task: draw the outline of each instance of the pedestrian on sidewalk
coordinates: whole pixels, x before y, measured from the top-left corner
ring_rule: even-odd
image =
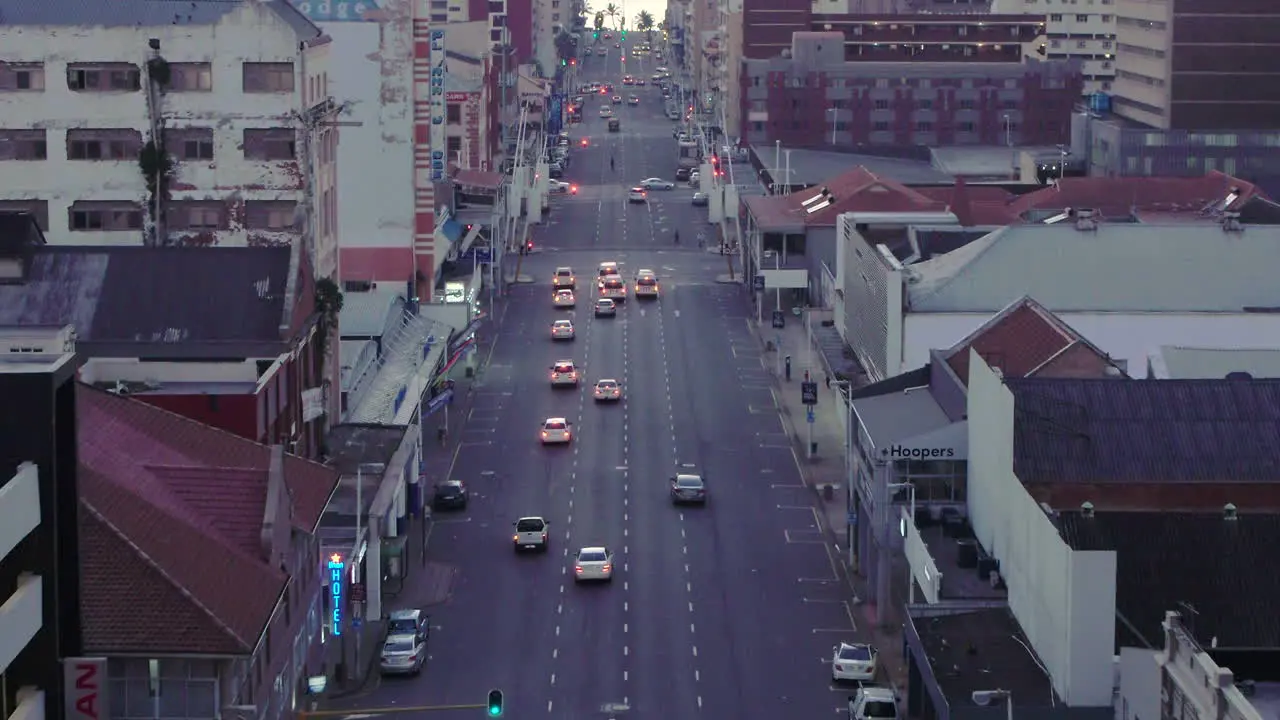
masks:
[[[825,384],[827,389],[830,389],[831,385],[831,378],[830,374],[826,374],[825,377]]]

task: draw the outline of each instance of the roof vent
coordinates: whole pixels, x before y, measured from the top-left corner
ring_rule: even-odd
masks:
[[[1223,506],[1223,513],[1224,519],[1233,521],[1238,519],[1238,508],[1232,503],[1228,503]]]
[[[1240,220],[1240,213],[1236,212],[1225,212],[1222,216],[1221,224],[1224,232],[1244,232],[1244,227]]]
[[[1251,373],[1244,371],[1231,371],[1225,377],[1225,379],[1235,381],[1249,381],[1254,379]]]
[[[1093,503],[1086,501],[1080,505],[1082,515],[1087,518],[1091,518],[1095,516],[1095,509]]]
[[[1076,229],[1080,231],[1097,231],[1098,225],[1096,210],[1088,208],[1081,208],[1074,211],[1075,223]]]

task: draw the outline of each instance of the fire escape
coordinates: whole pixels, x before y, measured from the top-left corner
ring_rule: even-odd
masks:
[[[145,64],[145,76],[143,84],[146,99],[150,138],[144,149],[140,162],[150,194],[148,212],[151,217],[151,229],[150,244],[154,246],[166,245],[168,240],[165,217],[169,175],[173,163],[165,150],[163,108],[164,88],[170,81],[170,67],[160,53],[160,40],[152,37],[149,41],[150,56]]]

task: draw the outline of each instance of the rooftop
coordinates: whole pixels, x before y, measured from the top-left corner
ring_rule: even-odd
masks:
[[[1280,380],[1131,380],[1025,378],[1004,380],[1015,401],[1014,444],[1014,473],[1025,483],[1188,483],[1241,482],[1272,483],[1280,481],[1280,468],[1274,460],[1280,452]]]
[[[288,310],[291,249],[287,247],[233,247],[224,248],[47,246],[34,248],[25,281],[0,284],[0,326],[73,326],[77,332],[77,349],[89,357],[146,357],[158,359],[275,357],[283,350],[289,337],[281,333],[281,324],[288,324],[293,314]]]
[[[790,186],[815,186],[848,171],[850,167],[861,167],[880,177],[906,184],[941,184],[954,182],[954,176],[940,171],[924,159],[885,157],[830,149],[825,150],[762,145],[750,147],[757,165],[766,173],[771,181]],[[734,173],[743,172],[738,167]]]
[[[944,614],[935,608],[911,609],[909,619],[928,657],[931,670],[943,695],[952,703],[971,704],[972,691],[1000,688],[1011,692],[1020,708],[1047,707],[1057,703],[1050,679],[1032,650],[1030,643],[1018,622],[1007,608],[979,609]]]
[[[997,312],[1019,297],[1029,295],[1054,312],[1203,312],[1236,313],[1275,306],[1274,279],[1280,272],[1280,227],[1250,226],[1240,232],[1228,232],[1217,226],[1178,224],[1099,224],[1095,230],[1079,230],[1072,222],[1006,227],[950,253],[908,266],[908,303],[912,312]]]
[[[879,395],[860,397],[853,399],[854,408],[868,435],[877,448],[886,449],[895,443],[917,437],[948,427],[953,422],[940,407],[927,386]]]
[[[926,524],[922,526],[917,518],[917,531],[941,576],[939,600],[1002,600],[1008,597],[1008,589],[992,587],[989,576],[979,575],[977,568],[961,568],[959,562],[960,545],[962,541],[977,542],[973,537],[959,538],[950,536],[942,524]],[[980,548],[979,555],[984,555]]]
[[[133,27],[159,27],[177,25],[215,25],[232,12],[245,6],[262,5],[278,15],[303,38],[319,38],[322,34],[319,28],[285,0],[264,0],[260,3],[253,0],[115,0],[108,5],[80,0],[6,0],[0,22],[15,26],[63,26],[124,28]]]
[[[147,404],[81,385],[77,389],[80,473],[82,589],[85,651],[90,653],[245,654],[253,651],[289,578],[263,558],[261,541],[273,449]],[[285,455],[283,471],[293,524],[300,532],[314,532],[338,480],[336,471],[293,455]]]
[[[1235,373],[1245,373],[1254,378],[1280,378],[1280,348],[1207,348],[1163,346],[1149,357],[1150,377],[1158,379],[1223,379]]]
[[[1280,514],[1242,513],[1229,520],[1221,513],[1139,512],[1095,512],[1091,517],[1080,511],[1057,512],[1055,521],[1063,540],[1075,551],[1115,550],[1116,554],[1117,647],[1164,647],[1162,623],[1165,611],[1193,607],[1188,624],[1194,627],[1197,641],[1205,648],[1232,649],[1255,648],[1280,649],[1280,614],[1275,613],[1275,599],[1280,596],[1280,573],[1257,571],[1280,563]]]
[[[967,385],[970,356],[968,350],[973,349],[989,365],[1000,370],[1005,378],[1020,378],[1041,375],[1049,377],[1119,377],[1125,375],[1107,356],[1058,317],[1028,296],[1024,296],[1006,307],[947,351],[942,356],[962,383]]]
[[[329,452],[328,464],[336,469],[344,475],[355,475],[360,465],[374,463],[388,464],[404,439],[406,430],[404,426],[347,423],[335,426],[330,430],[327,441]]]
[[[1031,222],[1039,222],[1068,208],[1096,210],[1103,218],[1137,217],[1141,219],[1144,214],[1154,214],[1167,218],[1179,215],[1199,216],[1225,211],[1238,211],[1255,197],[1266,197],[1252,184],[1216,170],[1199,177],[1066,177],[1040,190],[1020,196],[1011,203],[1010,208],[1014,214]]]

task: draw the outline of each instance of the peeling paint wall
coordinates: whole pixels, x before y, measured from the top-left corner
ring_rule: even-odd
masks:
[[[68,129],[133,129],[150,139],[147,96],[144,90],[72,91],[68,81],[68,63],[127,63],[139,68],[145,89],[149,39],[159,39],[161,56],[169,63],[208,63],[210,83],[203,89],[182,92],[172,87],[161,97],[166,129],[194,129],[211,134],[211,157],[202,150],[192,159],[180,159],[173,180],[169,212],[183,212],[197,201],[219,217],[193,226],[179,221],[169,240],[200,245],[239,245],[295,242],[305,222],[252,230],[243,223],[245,202],[270,201],[302,204],[307,183],[297,157],[269,160],[245,159],[245,130],[275,128],[302,131],[294,117],[303,107],[302,90],[312,83],[323,87],[324,62],[317,59],[303,79],[298,34],[265,6],[248,3],[227,14],[217,26],[173,25],[154,27],[52,27],[0,26],[0,62],[43,63],[43,90],[0,93],[0,128],[45,130],[46,160],[0,160],[0,201],[33,200],[48,204],[47,240],[54,244],[141,245],[145,234],[130,220],[121,229],[103,230],[84,224],[82,213],[76,217],[81,229],[72,230],[72,204],[85,201],[113,202],[126,213],[142,213],[148,195],[136,156],[110,160],[69,160]],[[294,70],[294,91],[245,93],[243,64],[249,62],[291,63]]]
[[[411,86],[413,69],[412,25],[408,1],[383,2],[378,22],[321,24],[334,41],[334,60],[332,68],[335,95],[352,104],[344,119],[363,124],[357,127],[342,127],[337,161],[342,170],[338,178],[340,253],[340,276],[343,281],[407,282],[413,275],[414,158]]]

